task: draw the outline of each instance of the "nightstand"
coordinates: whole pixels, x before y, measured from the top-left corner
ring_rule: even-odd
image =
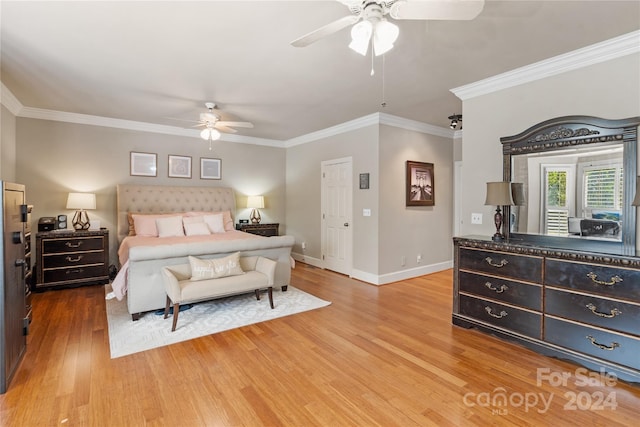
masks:
[[[109,232],[106,228],[99,230],[77,231],[70,230],[41,232],[36,233],[36,278],[33,290],[49,289],[61,287],[89,285],[96,284],[105,284],[109,282],[108,268],[109,256]]]
[[[245,232],[258,235],[269,237],[274,236],[278,236],[279,232],[279,223],[270,223],[272,224],[262,223],[254,224],[248,223],[250,224],[236,224],[236,229]]]

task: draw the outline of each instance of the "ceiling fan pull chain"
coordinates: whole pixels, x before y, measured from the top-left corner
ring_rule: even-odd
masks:
[[[386,63],[385,59],[386,55],[384,53],[382,56],[382,101],[381,105],[384,109],[386,106],[385,84],[385,63]]]
[[[374,68],[374,56],[375,56],[373,52],[373,37],[371,37],[371,69],[370,76],[374,76],[375,73]]]

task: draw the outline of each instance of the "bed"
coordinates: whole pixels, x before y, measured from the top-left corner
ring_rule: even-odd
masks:
[[[235,212],[235,197],[233,189],[225,187],[152,186],[148,185],[117,185],[117,233],[119,252],[120,271],[112,283],[114,290],[113,296],[126,299],[129,312],[136,321],[142,313],[165,308],[166,295],[160,268],[166,266],[188,263],[188,256],[194,256],[203,259],[223,257],[235,252],[241,252],[241,256],[261,255],[277,262],[274,286],[285,292],[290,280],[292,264],[291,251],[295,239],[291,236],[263,237],[235,230],[233,224]],[[221,219],[224,229],[210,235],[171,236],[169,222],[175,220],[177,215],[183,218],[210,218]],[[157,224],[157,231],[164,237],[155,237],[151,234],[135,235],[135,225],[141,230],[153,222]]]

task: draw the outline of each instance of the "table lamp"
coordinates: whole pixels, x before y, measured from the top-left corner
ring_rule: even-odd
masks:
[[[492,205],[497,206],[496,212],[494,215],[494,221],[496,228],[496,232],[492,237],[492,241],[501,242],[505,238],[501,231],[501,229],[503,222],[503,216],[501,210],[501,206],[509,205],[508,206],[514,205],[512,194],[511,182],[487,182],[487,189],[485,205]]]
[[[92,193],[69,193],[66,208],[69,209],[77,209],[73,217],[72,224],[76,231],[88,230],[90,226],[90,221],[86,209],[96,209],[96,196]]]
[[[264,208],[264,196],[248,196],[247,201],[247,208],[252,208],[250,216],[251,222],[254,224],[259,224],[261,220],[260,214],[258,210]]]

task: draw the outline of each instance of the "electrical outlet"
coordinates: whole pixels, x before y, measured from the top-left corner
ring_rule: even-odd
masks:
[[[403,256],[401,258],[401,266],[405,266],[406,264],[406,258],[407,257]]]
[[[301,247],[304,251],[306,248],[306,242],[303,241],[301,244]]]
[[[482,213],[472,213],[471,216],[471,223],[474,224],[482,224]]]
[[[418,254],[417,257],[417,263],[421,263],[422,259],[422,255],[420,254]]]

